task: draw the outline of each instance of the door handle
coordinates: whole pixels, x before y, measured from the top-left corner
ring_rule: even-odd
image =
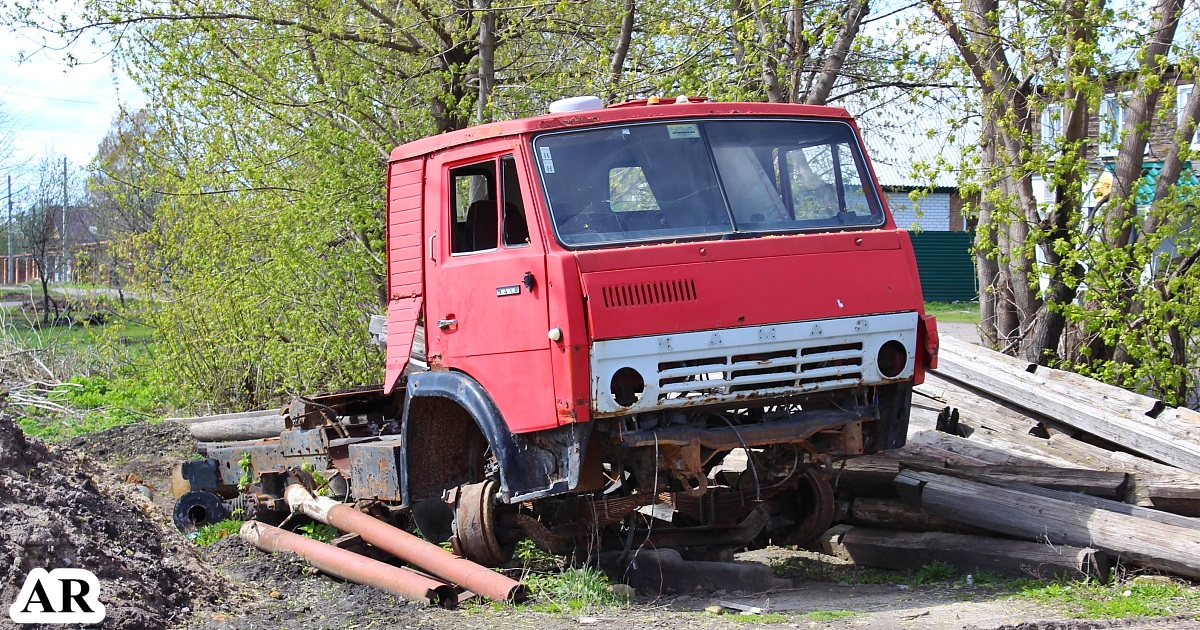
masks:
[[[457,326],[457,319],[439,319],[437,322],[437,327],[444,330],[456,328]]]

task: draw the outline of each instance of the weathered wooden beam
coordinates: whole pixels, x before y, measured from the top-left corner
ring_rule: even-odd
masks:
[[[975,527],[956,521],[926,514],[919,506],[910,505],[899,499],[888,498],[859,497],[851,500],[839,500],[835,511],[835,522],[839,523],[885,529],[894,529],[910,531],[930,531],[977,534],[988,534],[987,530]]]
[[[1032,382],[1036,382],[1040,388],[1056,391],[1073,397],[1084,396],[1094,405],[1106,408],[1113,413],[1130,417],[1155,417],[1167,408],[1161,399],[1149,397],[1075,373],[1043,366],[997,352],[953,338],[947,338],[939,347],[939,356],[952,356],[973,362],[982,369],[995,370],[1018,376],[1024,374]]]
[[[1020,484],[1001,484],[958,478],[942,472],[904,471],[896,477],[902,496],[920,505],[925,512],[1019,538],[1050,543],[1100,548],[1128,562],[1193,578],[1200,578],[1200,521],[1103,499]]]
[[[1009,465],[977,465],[963,466],[938,458],[907,456],[895,452],[883,456],[877,455],[849,459],[834,467],[833,486],[840,497],[895,497],[894,477],[904,468],[924,470],[952,469],[967,477],[1009,482],[1025,483],[1041,487],[1081,493],[1116,500],[1125,500],[1129,487],[1129,475],[1124,472],[1049,466]]]
[[[1200,516],[1200,475],[1192,473],[1179,472],[1167,474],[1131,474],[1131,488],[1129,494],[1129,502],[1142,506],[1148,506],[1160,510],[1190,517]]]
[[[1134,452],[1192,472],[1200,472],[1200,443],[1171,432],[1170,428],[1157,423],[1143,414],[1136,421],[1119,411],[1114,412],[1097,405],[1115,402],[1105,399],[1106,390],[1087,390],[1081,387],[1071,391],[1049,386],[1046,378],[1027,372],[989,368],[983,353],[990,352],[974,346],[970,353],[940,352],[938,374],[983,391],[1024,409],[1050,416],[1057,421],[1085,431]]]
[[[172,421],[187,425],[230,420],[253,419],[264,417],[281,415],[279,409],[268,410],[246,411],[240,412],[189,417],[169,418],[165,418],[166,421]]]
[[[231,441],[254,440],[278,436],[285,428],[283,416],[274,413],[254,416],[250,415],[195,423],[188,425],[193,437],[199,441],[210,442],[222,442]]]
[[[946,562],[965,574],[986,571],[1004,575],[1049,578],[1067,576],[1076,579],[1094,578],[1107,579],[1111,563],[1107,554],[1094,548],[1084,548],[952,533],[891,531],[843,525],[828,530],[821,538],[824,553],[852,560],[856,565],[901,570],[916,570],[932,562]]]
[[[1039,452],[1032,447],[1024,448],[1012,441],[995,439],[995,436],[984,437],[978,432],[970,438],[963,438],[931,430],[915,433],[909,437],[909,442],[938,448],[995,465],[1027,465],[1072,466],[1072,462]]]
[[[1003,483],[1022,483],[1045,488],[1094,496],[1123,502],[1126,495],[1130,476],[1124,472],[1069,468],[1061,468],[1034,466],[998,466],[964,467],[949,467],[955,472],[970,478]],[[901,465],[908,468],[922,468],[923,462],[906,463],[902,461]]]
[[[1118,462],[1112,451],[1076,440],[1067,435],[1053,435],[1048,439],[1030,434],[1033,430],[1050,419],[1033,412],[1019,410],[1002,402],[986,398],[979,392],[948,379],[928,373],[925,383],[918,388],[924,396],[935,396],[940,403],[953,406],[960,411],[960,423],[972,431],[968,440],[984,442],[994,447],[976,451],[974,446],[953,442],[939,445],[963,453],[968,453],[994,464],[1041,464],[1101,470],[1128,470],[1163,471],[1176,469],[1142,458],[1136,458],[1136,462],[1146,462],[1145,466],[1133,467],[1135,462],[1125,460]],[[943,438],[917,438],[918,443],[933,440],[944,442]]]
[[[896,451],[883,454],[855,457],[834,464],[832,473],[831,484],[839,497],[846,498],[863,496],[874,497],[896,497],[894,480],[901,468],[900,462],[904,460],[923,463],[932,467],[942,468],[946,466],[945,461],[936,458],[906,457],[901,459]]]

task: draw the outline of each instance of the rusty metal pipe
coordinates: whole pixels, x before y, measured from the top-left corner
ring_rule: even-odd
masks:
[[[389,553],[441,579],[493,600],[521,602],[529,593],[523,584],[408,533],[327,497],[315,497],[301,485],[294,484],[285,489],[285,499],[292,510],[342,531],[358,534],[364,541]]]
[[[240,529],[240,536],[259,549],[268,552],[291,552],[297,554],[314,567],[326,573],[345,580],[374,587],[407,599],[452,608],[457,604],[456,592],[452,586],[410,570],[390,565],[326,543],[315,540],[257,521],[248,521]]]

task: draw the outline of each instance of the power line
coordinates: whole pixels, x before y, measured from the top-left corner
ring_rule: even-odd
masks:
[[[11,91],[5,91],[3,95],[12,95],[43,100],[61,102],[110,106],[121,106],[120,102],[107,102],[71,99],[43,96]]]

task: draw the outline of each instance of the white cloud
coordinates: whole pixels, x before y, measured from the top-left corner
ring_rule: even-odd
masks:
[[[119,109],[120,103],[135,107],[144,102],[142,94],[127,76],[114,65],[101,48],[82,40],[69,50],[56,50],[41,47],[42,35],[31,31],[19,32],[0,37],[0,105],[12,120],[18,161],[31,160],[47,152],[63,154],[78,166],[88,163]],[[68,52],[81,62],[73,67],[66,61]]]

